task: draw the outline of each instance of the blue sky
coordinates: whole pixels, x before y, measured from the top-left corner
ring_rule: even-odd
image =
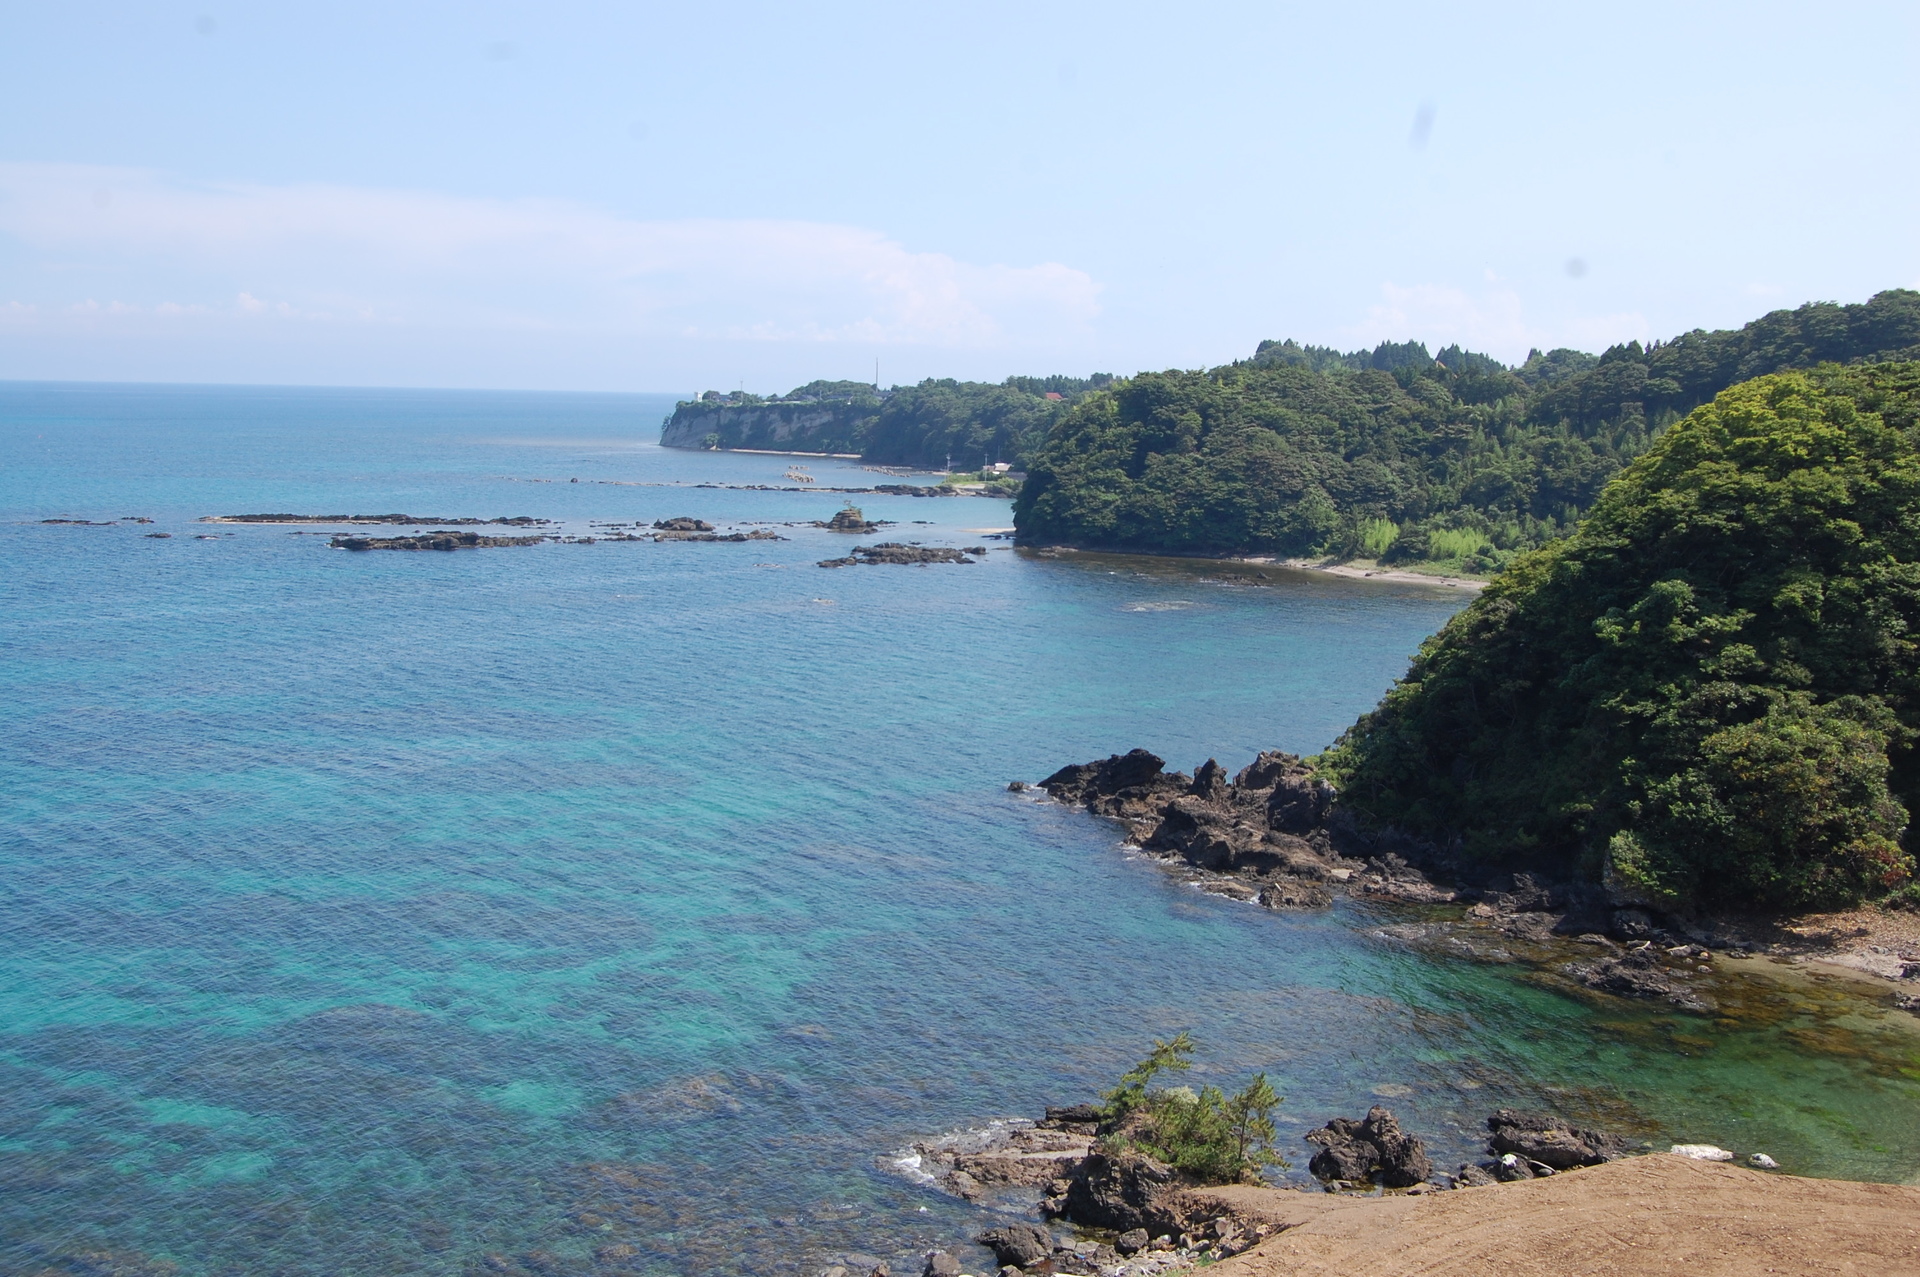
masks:
[[[1920,284],[1920,5],[1741,5],[831,4],[103,4],[14,2],[0,38],[0,377],[656,390],[783,389],[815,377],[976,376],[1213,365],[1275,336],[1349,347],[1411,337],[1521,359],[1530,345],[1586,347],[1739,323],[1775,307]]]

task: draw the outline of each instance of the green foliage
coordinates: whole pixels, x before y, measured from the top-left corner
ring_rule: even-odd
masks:
[[[1190,1069],[1194,1043],[1184,1030],[1170,1040],[1156,1040],[1150,1054],[1121,1077],[1117,1085],[1103,1095],[1107,1126],[1115,1130],[1109,1141],[1130,1145],[1210,1185],[1257,1180],[1263,1167],[1287,1165],[1272,1148],[1276,1130],[1272,1115],[1282,1101],[1263,1074],[1256,1075],[1245,1088],[1229,1097],[1220,1088],[1154,1087],[1156,1077]]]
[[[1364,556],[1377,558],[1388,551],[1398,537],[1399,529],[1391,520],[1384,518],[1369,518],[1358,521],[1357,530],[1358,549]]]
[[[1439,528],[1432,531],[1429,536],[1429,557],[1436,560],[1462,559],[1474,555],[1492,543],[1486,534],[1477,529],[1467,528],[1457,529]]]
[[[1407,676],[1322,759],[1350,807],[1372,821],[1451,843],[1481,860],[1606,876],[1662,902],[1793,907],[1844,903],[1899,886],[1914,863],[1900,843],[1920,792],[1914,745],[1920,738],[1920,362],[1772,375],[1731,388],[1675,426],[1612,483],[1574,536],[1515,559],[1501,577],[1422,648]]]
[[[1362,529],[1392,523],[1397,534],[1379,554],[1393,562],[1439,561],[1486,573],[1572,529],[1608,482],[1672,422],[1740,379],[1826,360],[1858,361],[1920,346],[1920,292],[1892,289],[1861,305],[1815,304],[1773,313],[1735,332],[1692,332],[1670,343],[1628,343],[1596,356],[1570,351],[1536,352],[1517,370],[1453,345],[1434,357],[1412,342],[1347,353],[1289,342],[1262,342],[1253,359],[1204,372],[1142,374],[1085,398],[1034,445],[1014,519],[1022,541],[1197,554],[1250,553],[1352,557],[1373,552]]]
[[[700,446],[860,454],[868,462],[936,469],[949,466],[970,471],[1003,461],[1019,469],[1046,438],[1049,429],[1073,404],[1114,381],[1108,374],[1089,377],[1011,377],[999,385],[936,379],[887,391],[856,381],[815,381],[771,400],[740,392],[707,391],[696,400],[681,402],[665,424],[665,438],[720,440]],[[1019,485],[1003,478],[997,481],[1004,495],[1012,495]]]

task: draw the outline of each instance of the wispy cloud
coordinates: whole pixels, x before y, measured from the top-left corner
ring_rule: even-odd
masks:
[[[1098,286],[1086,273],[1057,263],[1018,266],[968,263],[938,252],[913,251],[873,229],[825,223],[750,219],[634,220],[587,206],[554,201],[475,199],[433,193],[324,185],[190,182],[147,171],[74,165],[0,164],[0,237],[14,241],[13,266],[0,273],[0,323],[12,329],[116,320],[171,324],[239,321],[613,332],[683,338],[780,342],[858,342],[989,348],[1085,329],[1098,313]]]

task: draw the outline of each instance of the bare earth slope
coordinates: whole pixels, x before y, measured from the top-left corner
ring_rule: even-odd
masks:
[[[1361,1198],[1245,1188],[1204,1193],[1245,1220],[1289,1228],[1266,1242],[1209,1270],[1220,1277],[1332,1276],[1345,1277],[1587,1277],[1752,1277],[1756,1274],[1920,1274],[1920,1188],[1802,1178],[1655,1154],[1547,1178],[1429,1195]]]

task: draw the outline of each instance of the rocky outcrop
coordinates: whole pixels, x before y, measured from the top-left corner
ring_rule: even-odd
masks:
[[[1513,1154],[1557,1171],[1600,1164],[1627,1154],[1627,1142],[1617,1135],[1575,1127],[1547,1114],[1501,1109],[1487,1119],[1490,1150],[1497,1155]]]
[[[438,532],[429,534],[380,538],[336,534],[329,542],[330,547],[356,551],[381,550],[418,551],[449,551],[478,548],[530,546],[550,539],[544,536],[487,536],[470,532]]]
[[[1457,1187],[1473,1187],[1547,1177],[1576,1168],[1599,1165],[1640,1151],[1618,1135],[1576,1127],[1548,1114],[1500,1109],[1487,1119],[1491,1160],[1462,1165],[1453,1179]]]
[[[1133,844],[1193,874],[1201,887],[1278,909],[1323,907],[1331,902],[1335,886],[1398,899],[1429,901],[1454,899],[1453,890],[1438,886],[1396,853],[1379,851],[1335,821],[1335,790],[1295,755],[1269,750],[1229,779],[1225,769],[1211,758],[1191,775],[1164,771],[1164,761],[1147,750],[1137,749],[1102,760],[1063,768],[1039,783],[1052,798],[1125,822]]]
[[[1425,1182],[1432,1174],[1433,1166],[1420,1139],[1401,1130],[1392,1112],[1377,1105],[1361,1120],[1336,1118],[1303,1138],[1318,1148],[1309,1163],[1309,1171],[1323,1180],[1356,1183],[1376,1182],[1386,1187],[1402,1188]]]
[[[1177,1220],[1171,1209],[1170,1196],[1194,1183],[1171,1167],[1136,1150],[1095,1145],[1067,1183],[1066,1193],[1044,1204],[1048,1213],[1063,1216],[1080,1225],[1117,1231],[1144,1229],[1152,1234],[1176,1230]]]
[[[865,535],[878,531],[880,527],[888,525],[883,521],[877,522],[866,520],[860,508],[849,504],[827,521],[814,521],[813,526],[832,531]]]
[[[949,547],[929,547],[897,543],[879,543],[868,547],[855,547],[850,556],[820,561],[818,566],[829,568],[860,565],[922,565],[950,563],[971,564],[977,561],[960,550]]]
[[[652,526],[656,531],[690,533],[712,532],[716,529],[713,524],[694,517],[682,516],[655,521]]]

